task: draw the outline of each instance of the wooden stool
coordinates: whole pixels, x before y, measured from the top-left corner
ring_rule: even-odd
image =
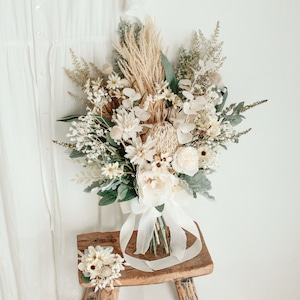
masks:
[[[119,279],[121,285],[115,282],[114,289],[108,288],[103,289],[96,293],[93,292],[94,288],[88,283],[83,283],[81,273],[78,269],[79,282],[81,286],[86,288],[84,295],[83,300],[117,300],[118,298],[120,286],[133,286],[154,284],[172,281],[175,283],[179,300],[198,300],[196,289],[192,278],[195,277],[210,274],[213,270],[213,263],[203,238],[203,236],[198,226],[202,244],[202,251],[194,258],[182,263],[165,269],[152,272],[144,272],[128,266],[121,273],[122,276]],[[90,246],[110,246],[114,247],[114,253],[118,253],[122,255],[119,244],[119,232],[95,232],[91,233],[83,234],[77,236],[77,243],[78,249],[82,252]],[[135,230],[126,250],[129,255],[143,258],[146,256],[134,255],[136,236],[137,232]],[[195,237],[187,232],[187,244],[188,248],[194,241]],[[160,258],[166,255],[162,253],[155,257],[153,254],[149,253],[146,258],[150,260]]]

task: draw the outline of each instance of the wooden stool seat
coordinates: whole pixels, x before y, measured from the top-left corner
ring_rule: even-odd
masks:
[[[179,300],[196,300],[197,298],[196,290],[192,278],[195,277],[210,274],[213,270],[213,263],[200,230],[198,227],[202,243],[202,251],[195,257],[187,261],[165,269],[152,272],[144,272],[128,266],[121,273],[122,276],[118,279],[121,283],[114,282],[115,289],[106,288],[99,291],[98,295],[91,292],[93,289],[89,283],[83,282],[81,272],[78,270],[79,281],[80,285],[86,288],[85,294],[83,299],[85,300],[89,299],[114,300],[118,299],[119,287],[122,286],[133,286],[154,284],[172,281],[175,282]],[[78,235],[77,238],[77,247],[82,252],[90,246],[110,246],[114,247],[114,252],[122,255],[119,242],[119,231],[114,232],[96,232]],[[137,232],[135,231],[127,247],[126,252],[130,255],[145,259],[145,256],[134,255],[136,236]],[[146,255],[146,259],[150,260],[160,258],[165,256],[165,254],[161,252],[156,256],[150,253]],[[196,238],[187,232],[187,246],[189,247],[194,241]]]

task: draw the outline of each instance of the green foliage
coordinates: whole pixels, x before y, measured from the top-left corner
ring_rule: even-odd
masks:
[[[209,199],[213,199],[215,198],[208,193],[208,192],[212,187],[211,188],[211,183],[201,169],[193,176],[189,176],[184,174],[180,174],[179,178],[187,183],[190,190],[195,198],[196,198],[198,193],[204,196]]]
[[[95,116],[101,124],[103,124],[107,126],[108,127],[113,127],[115,125],[111,120],[104,116],[96,115]]]
[[[89,277],[84,276],[83,272],[82,274],[82,282],[85,283],[90,283],[91,281]]]
[[[82,152],[75,150],[77,149],[72,149],[69,155],[69,157],[73,159],[74,158],[84,157],[86,154]]]
[[[163,204],[155,207],[157,210],[157,211],[162,212],[164,210],[164,206],[166,205]]]
[[[142,28],[142,23],[140,22],[131,22],[123,20],[122,19],[119,23],[118,28],[118,32],[119,38],[121,43],[125,43],[125,38],[126,34],[130,31],[133,31],[134,33],[135,40],[137,41],[139,40],[140,32]]]
[[[161,56],[162,62],[164,68],[166,79],[169,83],[169,87],[170,87],[173,93],[176,93],[178,89],[178,82],[176,79],[175,73],[173,68],[166,56],[161,52]]]
[[[216,110],[217,112],[221,112],[223,109],[225,105],[226,101],[228,97],[228,89],[225,87],[223,91],[221,91],[221,94],[223,98],[222,103],[218,105],[216,105]]]
[[[100,188],[102,184],[102,182],[100,181],[94,181],[93,183],[84,189],[85,190],[83,191],[88,193],[92,191],[92,190],[96,188]]]
[[[118,192],[115,190],[103,190],[105,191],[100,191],[97,193],[101,198],[98,204],[100,206],[105,206],[114,203],[116,201]]]
[[[77,121],[79,116],[81,115],[79,114],[75,114],[77,115],[69,115],[61,118],[56,121],[59,121],[68,122]]]
[[[98,182],[98,185],[95,181],[91,186],[89,186],[87,191],[91,191],[94,188],[98,188],[100,189],[98,193],[97,194],[103,198],[97,203],[101,206],[108,205],[113,203],[116,201],[121,202],[128,201],[136,197],[137,195],[136,191],[134,187],[134,181],[131,176],[130,179],[128,177],[124,176],[118,180],[113,179],[111,180],[106,180],[106,185],[104,186],[103,182]]]
[[[206,38],[201,31],[194,32],[189,49],[180,46],[179,50],[178,59],[175,68],[175,72],[178,79],[190,79],[191,81],[195,81],[196,84],[202,88],[199,90],[199,94],[205,94],[206,89],[208,89],[213,83],[210,79],[209,73],[213,73],[218,71],[222,66],[226,57],[222,57],[222,49],[223,43],[218,41],[220,24],[218,22],[213,33],[209,38]],[[214,70],[203,71],[202,66],[199,65],[199,61],[203,62],[204,64],[209,63],[213,63],[215,67]]]
[[[238,104],[234,104],[230,106],[230,109],[227,109],[227,110],[223,116],[222,122],[223,121],[229,121],[232,126],[236,126],[237,125],[245,118],[241,113],[243,111],[244,107],[244,102],[242,102]],[[232,111],[230,115],[227,115],[227,111]]]

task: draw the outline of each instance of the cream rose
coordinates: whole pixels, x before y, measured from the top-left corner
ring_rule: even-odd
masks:
[[[174,158],[172,162],[172,166],[175,171],[181,173],[191,176],[195,175],[198,171],[199,167],[198,156],[198,152],[195,148],[191,147],[182,147],[178,148],[174,155]]]
[[[142,169],[137,171],[137,177],[136,175],[137,180],[139,197],[142,202],[146,205],[154,207],[164,204],[165,202],[169,200],[173,192],[173,189],[177,182],[177,178],[173,175],[168,172],[154,172],[150,169]]]

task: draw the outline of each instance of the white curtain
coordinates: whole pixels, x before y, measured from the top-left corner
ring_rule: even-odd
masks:
[[[77,55],[100,65],[110,60],[111,43],[121,16],[126,9],[130,14],[141,13],[137,1],[100,0],[0,0],[0,160],[0,300],[29,300],[81,299],[82,289],[78,283],[76,268],[76,234],[99,230],[111,230],[118,229],[122,220],[118,207],[97,208],[98,198],[94,195],[83,193],[84,186],[70,181],[82,169],[69,160],[63,148],[52,143],[53,139],[66,141],[68,125],[56,120],[66,115],[82,111],[81,105],[68,96],[67,91],[77,92],[74,86],[66,76],[62,67],[72,67],[69,49],[73,49]]]

